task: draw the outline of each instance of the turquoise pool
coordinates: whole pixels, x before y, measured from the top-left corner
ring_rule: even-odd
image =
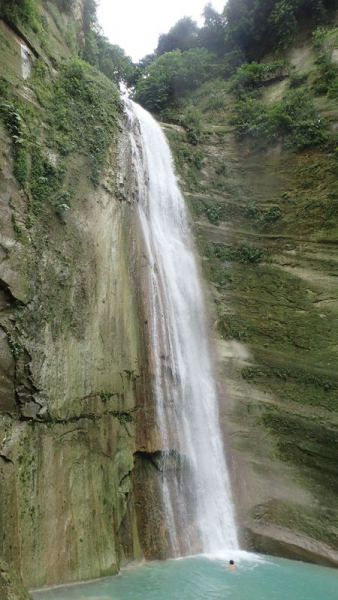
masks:
[[[234,558],[238,568],[236,572],[229,571],[227,564],[228,558],[224,559],[199,556],[161,562],[156,561],[126,568],[116,577],[107,578],[84,584],[65,586],[33,593],[35,600],[251,600],[338,600],[338,570],[326,568],[289,560],[257,556],[239,552]]]

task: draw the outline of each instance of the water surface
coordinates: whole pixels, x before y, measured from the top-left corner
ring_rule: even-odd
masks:
[[[338,570],[282,559],[266,557],[262,558],[244,553],[236,553],[235,560],[239,568],[235,573],[226,568],[228,559],[213,559],[201,556],[161,562],[157,561],[130,567],[122,571],[120,575],[80,585],[66,586],[33,593],[34,600],[338,600]]]

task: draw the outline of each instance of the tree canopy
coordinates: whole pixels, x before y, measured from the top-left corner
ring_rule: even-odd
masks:
[[[189,17],[183,17],[171,28],[167,34],[161,34],[159,37],[158,44],[155,55],[160,56],[173,50],[179,49],[183,51],[188,50],[197,46],[199,42],[198,34],[199,30],[196,22]]]
[[[208,50],[215,53],[219,56],[223,56],[224,52],[225,21],[224,17],[215,10],[209,2],[204,8],[203,12],[204,24],[198,33],[199,45],[206,48]]]
[[[228,0],[224,10],[225,26],[225,50],[228,51],[237,48],[244,52],[248,60],[253,60],[259,58],[267,51],[287,47],[292,41],[304,18],[310,19],[314,25],[324,21],[328,18],[329,12],[338,7],[338,0]]]
[[[85,44],[82,55],[83,59],[99,69],[103,73],[111,80],[117,84],[124,83],[128,85],[134,74],[135,66],[131,59],[120,46],[110,43],[108,39],[103,35],[102,31],[97,22],[97,0],[85,0],[84,9]]]
[[[315,27],[328,18],[330,11],[338,7],[338,0],[228,0],[221,15],[214,9],[211,3],[207,3],[203,11],[204,23],[201,28],[189,17],[182,18],[165,34],[160,35],[157,48],[153,55],[146,56],[137,66],[128,82],[135,87],[135,98],[148,109],[159,112],[209,79],[216,76],[230,78],[242,64],[254,61],[259,61],[267,52],[283,50],[289,45],[305,19]],[[246,70],[243,75],[249,75]]]
[[[209,52],[204,48],[195,48],[183,52],[178,49],[168,52],[154,60],[147,68],[136,84],[135,93],[135,99],[149,110],[158,112],[174,102],[176,98],[184,97],[189,91],[197,88],[210,78],[214,77],[217,72],[216,59],[215,55]]]

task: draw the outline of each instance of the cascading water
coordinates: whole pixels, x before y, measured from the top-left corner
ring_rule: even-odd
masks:
[[[149,266],[149,322],[152,350],[157,419],[164,458],[163,475],[161,479],[163,502],[172,555],[177,556],[196,552],[196,546],[202,552],[216,554],[225,549],[237,550],[238,546],[228,470],[226,465],[219,422],[217,394],[207,333],[203,292],[193,248],[184,201],[177,184],[170,151],[162,130],[148,112],[127,99],[126,108],[130,129],[130,140],[137,187],[139,215],[144,238]]]

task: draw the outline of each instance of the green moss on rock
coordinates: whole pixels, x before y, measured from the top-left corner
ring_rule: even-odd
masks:
[[[263,91],[252,94],[244,90],[242,104],[234,101],[225,82],[209,82],[189,96],[189,102],[197,106],[202,116],[204,134],[200,146],[204,156],[202,173],[199,177],[202,189],[193,188],[183,168],[180,174],[189,193],[188,199],[204,273],[214,302],[214,325],[221,340],[222,372],[231,401],[224,405],[224,422],[231,432],[230,442],[234,461],[241,473],[238,502],[253,530],[261,524],[271,528],[271,537],[275,535],[275,526],[295,534],[296,543],[302,544],[301,533],[337,549],[335,497],[337,493],[337,447],[338,385],[336,367],[338,358],[337,295],[337,187],[338,179],[336,126],[338,111],[325,97],[315,98],[311,88],[317,72],[305,72],[298,62],[305,52],[302,46],[290,50],[290,59],[296,66],[290,79],[275,83],[265,82]],[[175,134],[175,146],[187,142]],[[309,68],[318,69],[312,54]]]

